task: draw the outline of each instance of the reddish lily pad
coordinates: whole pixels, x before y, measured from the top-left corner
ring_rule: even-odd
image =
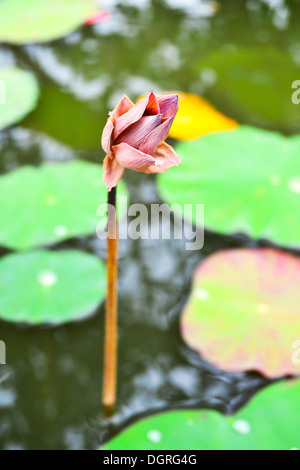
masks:
[[[196,271],[191,296],[184,310],[181,321],[182,335],[188,345],[196,350],[212,363],[225,370],[234,371],[256,370],[269,377],[278,377],[289,374],[296,374],[300,372],[299,361],[293,359],[293,346],[299,337],[300,325],[300,260],[296,256],[271,249],[238,249],[219,252],[211,256],[199,265]]]

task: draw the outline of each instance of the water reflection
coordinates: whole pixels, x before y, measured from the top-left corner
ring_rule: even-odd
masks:
[[[52,162],[67,161],[75,158],[75,152],[71,148],[59,143],[53,139],[43,134],[20,127],[15,127],[0,133],[0,152],[1,156],[0,161],[0,169],[1,173],[11,171],[22,165],[26,164],[37,165],[43,162]]]
[[[101,96],[106,90],[110,83],[109,76],[105,74],[97,78],[90,80],[87,79],[79,73],[77,73],[72,66],[60,61],[51,48],[46,46],[28,46],[26,50],[30,58],[34,63],[38,64],[42,72],[49,77],[66,90],[73,94],[80,100],[92,100]],[[82,44],[82,48],[84,52],[91,52],[98,44],[94,41],[85,40]]]

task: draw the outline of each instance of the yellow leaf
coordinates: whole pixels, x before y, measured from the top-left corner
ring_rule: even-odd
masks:
[[[226,131],[237,128],[239,124],[234,120],[224,115],[213,107],[210,103],[203,98],[197,95],[185,92],[171,91],[162,93],[163,94],[178,94],[179,100],[179,109],[169,133],[169,136],[178,140],[191,140],[213,132],[217,132]],[[144,95],[137,98],[140,99],[146,96]]]
[[[169,133],[169,136],[179,140],[192,140],[209,133],[215,132],[226,131],[238,127],[238,123],[234,120],[222,114],[211,105],[203,98],[194,94],[183,92],[176,92],[179,97],[179,109]]]

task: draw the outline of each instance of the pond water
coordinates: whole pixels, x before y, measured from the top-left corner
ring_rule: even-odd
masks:
[[[119,303],[119,357],[117,414],[109,421],[102,416],[101,402],[103,347],[104,305],[100,306],[96,314],[84,321],[54,328],[21,326],[0,322],[0,338],[6,342],[7,365],[0,365],[0,448],[8,449],[95,449],[125,426],[141,417],[162,410],[178,408],[212,408],[227,413],[235,411],[268,382],[257,373],[226,373],[205,362],[199,355],[185,346],[180,334],[179,317],[189,294],[194,267],[202,259],[214,251],[230,247],[263,245],[240,236],[228,237],[206,232],[204,246],[201,251],[186,251],[184,240],[122,240],[120,244]],[[102,6],[111,12],[110,20],[92,27],[86,26],[63,39],[48,44],[17,47],[6,45],[0,47],[1,64],[15,63],[36,73],[42,90],[38,108],[19,124],[0,133],[0,171],[4,173],[25,164],[37,165],[44,161],[60,161],[80,158],[100,163],[104,156],[100,143],[100,136],[109,111],[124,92],[134,99],[150,90],[180,90],[201,94],[220,110],[240,122],[278,130],[286,134],[300,132],[300,121],[296,115],[295,106],[287,109],[284,121],[277,116],[276,98],[281,93],[291,96],[291,83],[300,76],[282,76],[281,80],[267,83],[271,98],[264,100],[262,109],[242,108],[231,100],[222,81],[215,87],[216,73],[207,57],[222,51],[232,51],[250,58],[254,81],[264,82],[268,66],[262,60],[267,49],[284,59],[300,62],[299,2],[282,0],[202,2],[195,0],[131,1],[102,1]],[[127,171],[125,178],[132,202],[154,203],[159,201],[154,177]],[[55,250],[74,248],[94,253],[105,260],[105,243],[93,236],[69,240],[51,248]],[[237,90],[245,90],[245,77],[237,75]],[[1,257],[9,251],[1,248]]]

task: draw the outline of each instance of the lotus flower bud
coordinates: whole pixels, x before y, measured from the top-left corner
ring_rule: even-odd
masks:
[[[151,91],[146,98],[140,99],[135,105],[125,94],[111,113],[102,133],[102,147],[107,154],[103,163],[103,178],[109,192],[115,186],[123,175],[126,168],[145,173],[161,173],[180,163],[179,157],[171,146],[164,142],[167,136],[178,109],[178,98],[177,94],[163,95],[156,95]]]

